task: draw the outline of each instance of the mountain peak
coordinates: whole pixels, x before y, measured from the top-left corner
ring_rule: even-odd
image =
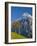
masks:
[[[22,16],[16,19],[15,22],[18,21],[25,19],[26,21],[27,18],[31,19],[33,17],[28,13],[23,13]]]

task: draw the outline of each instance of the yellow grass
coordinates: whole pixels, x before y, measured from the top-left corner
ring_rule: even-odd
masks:
[[[15,32],[11,32],[11,39],[22,39],[27,37],[20,34],[18,34]]]

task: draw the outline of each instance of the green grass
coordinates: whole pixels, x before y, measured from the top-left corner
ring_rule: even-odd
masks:
[[[20,34],[18,34],[15,32],[11,32],[11,39],[22,39],[27,38],[27,37]]]

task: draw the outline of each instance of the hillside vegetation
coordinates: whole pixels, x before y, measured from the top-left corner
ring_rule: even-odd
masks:
[[[27,37],[20,34],[18,34],[15,32],[11,32],[11,39],[22,39],[27,38]]]

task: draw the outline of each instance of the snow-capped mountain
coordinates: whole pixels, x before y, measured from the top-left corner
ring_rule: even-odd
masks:
[[[31,15],[27,13],[24,13],[20,16],[22,17],[17,18],[16,20],[12,21],[12,23],[23,20],[25,20],[29,19],[30,22],[32,20],[32,16]]]
[[[12,25],[11,26],[12,26],[12,31],[15,31],[16,30],[16,32],[17,32],[23,35],[27,35],[28,37],[32,37],[32,28],[31,27],[32,27],[32,16],[30,14],[27,13],[24,13],[21,15],[21,17],[17,18],[15,21],[12,21]],[[19,26],[18,26],[18,28],[16,28],[16,29],[13,27],[13,25],[15,25],[15,27],[16,27],[18,22],[20,23],[20,30],[19,30]],[[16,22],[17,22],[17,23]],[[19,24],[18,25],[19,25]],[[14,29],[13,28],[14,28]],[[15,29],[15,30],[14,29]],[[18,29],[18,30],[17,30]]]

